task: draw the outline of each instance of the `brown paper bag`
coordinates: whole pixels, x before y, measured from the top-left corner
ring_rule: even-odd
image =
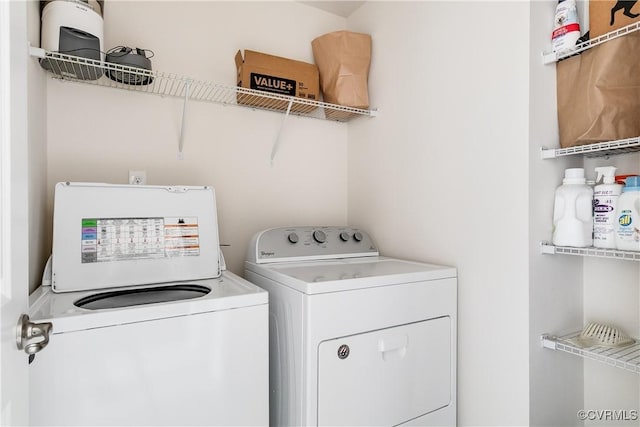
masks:
[[[368,77],[371,55],[371,36],[367,34],[357,33],[346,31],[337,31],[320,36],[312,41],[312,47],[315,62],[319,69],[320,81],[324,102],[357,108],[365,109],[369,108],[368,87]]]
[[[640,32],[635,32],[602,44],[580,54],[557,63],[557,95],[560,147],[567,147],[628,138],[640,136],[640,59]]]

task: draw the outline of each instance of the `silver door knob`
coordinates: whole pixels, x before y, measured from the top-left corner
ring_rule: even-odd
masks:
[[[28,315],[24,314],[20,318],[17,327],[17,346],[19,350],[23,350],[30,355],[37,353],[47,346],[49,342],[49,338],[52,328],[52,323],[35,323],[31,322]]]

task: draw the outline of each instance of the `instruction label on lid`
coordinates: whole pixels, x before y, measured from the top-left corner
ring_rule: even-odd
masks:
[[[200,241],[197,217],[173,217],[169,218],[153,217],[151,218],[82,218],[81,257],[81,263],[111,262],[115,261],[164,258],[171,257],[200,256]]]
[[[165,254],[169,257],[192,256],[198,256],[200,252],[198,225],[198,219],[195,217],[182,217],[178,218],[165,218],[164,228],[165,238]]]

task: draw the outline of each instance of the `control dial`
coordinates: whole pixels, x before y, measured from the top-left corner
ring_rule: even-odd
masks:
[[[291,232],[287,237],[289,242],[293,244],[297,243],[299,241],[299,237],[298,236],[295,232]]]
[[[350,238],[349,233],[342,231],[339,235],[340,240],[344,242],[347,242],[349,239]]]
[[[321,244],[326,242],[326,235],[323,231],[319,230],[315,230],[313,233],[313,238],[317,243],[321,243]]]
[[[362,233],[358,232],[355,232],[353,236],[354,240],[358,242],[362,241],[363,240],[363,236]]]

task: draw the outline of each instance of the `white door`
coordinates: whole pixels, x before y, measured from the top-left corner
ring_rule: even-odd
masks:
[[[24,352],[17,349],[16,340],[18,318],[28,310],[28,249],[27,124],[27,87],[26,66],[28,57],[26,1],[0,1],[0,298],[1,351],[0,356],[0,426],[28,425],[28,358]]]

